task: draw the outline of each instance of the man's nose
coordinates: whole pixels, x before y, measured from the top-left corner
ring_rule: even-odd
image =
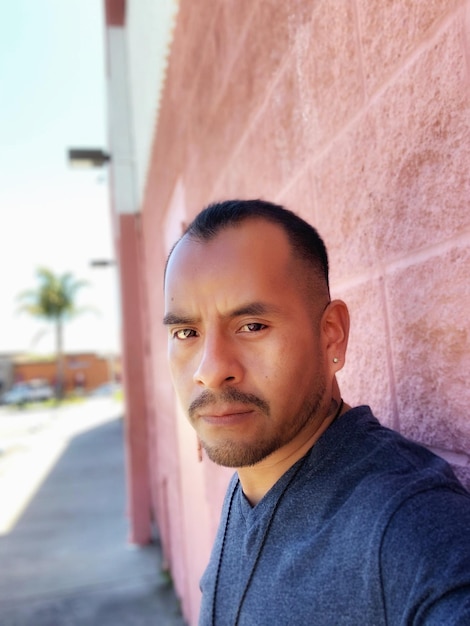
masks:
[[[219,334],[215,336],[209,336],[205,338],[195,372],[193,378],[195,383],[206,388],[219,388],[226,383],[235,383],[240,382],[243,372],[242,366],[232,341],[228,338]]]

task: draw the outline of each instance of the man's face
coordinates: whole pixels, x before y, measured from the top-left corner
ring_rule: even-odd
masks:
[[[167,269],[165,285],[165,322],[168,326],[169,364],[176,392],[209,457],[218,464],[234,467],[253,465],[271,455],[282,455],[283,449],[309,439],[327,413],[331,397],[331,382],[327,374],[326,356],[320,329],[322,313],[328,302],[324,295],[315,302],[307,296],[303,281],[307,279],[305,265],[293,258],[286,235],[280,227],[259,218],[222,230],[212,241],[204,242],[183,238],[172,253]]]

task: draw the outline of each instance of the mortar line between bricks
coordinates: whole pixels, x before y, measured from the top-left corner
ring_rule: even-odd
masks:
[[[314,170],[317,163],[321,162],[338,141],[339,141],[353,129],[374,107],[379,102],[386,90],[392,87],[402,73],[416,62],[420,56],[435,44],[444,31],[450,27],[450,25],[458,19],[458,15],[464,10],[462,6],[458,6],[454,11],[442,19],[437,28],[417,45],[381,86],[368,98],[366,94],[363,106],[359,108],[343,126],[322,146],[293,174],[276,196],[281,197],[288,192],[291,187],[295,185],[298,179],[310,168]]]
[[[218,197],[217,191],[228,170],[232,167],[233,162],[236,160],[239,153],[242,149],[246,141],[252,132],[267,107],[276,86],[285,72],[294,52],[292,47],[286,54],[279,67],[278,71],[269,84],[266,89],[264,98],[258,108],[253,114],[239,140],[231,154],[229,160],[219,174],[214,184],[211,189],[211,193],[208,197]]]
[[[410,253],[384,263],[369,270],[362,271],[352,275],[345,279],[335,282],[332,286],[332,291],[344,291],[364,284],[373,280],[379,280],[382,276],[391,274],[399,270],[408,268],[414,265],[418,265],[431,259],[440,257],[452,250],[457,249],[465,249],[469,247],[470,243],[470,230],[438,243],[417,250]]]

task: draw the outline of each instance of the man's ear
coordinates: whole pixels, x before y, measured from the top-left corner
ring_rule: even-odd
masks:
[[[329,370],[333,375],[343,367],[345,363],[347,345],[348,341],[350,321],[348,309],[345,303],[340,300],[333,300],[327,307],[324,312],[322,318],[322,337]]]

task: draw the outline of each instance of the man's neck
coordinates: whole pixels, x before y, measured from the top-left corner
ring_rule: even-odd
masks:
[[[336,411],[328,415],[312,433],[306,436],[303,432],[287,445],[276,451],[260,462],[253,466],[238,468],[238,474],[244,494],[253,507],[257,504],[284,474],[300,459],[307,453],[337,417]],[[340,415],[351,409],[349,405],[343,404]]]

